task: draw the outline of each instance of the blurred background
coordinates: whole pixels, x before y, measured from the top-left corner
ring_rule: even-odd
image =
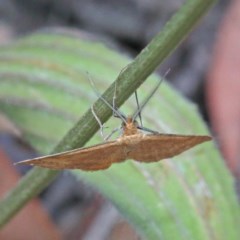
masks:
[[[171,56],[161,66],[157,71],[164,74],[170,67],[171,70],[167,77],[168,81],[186,97],[197,103],[205,120],[209,125],[216,138],[226,160],[227,165],[238,180],[240,176],[240,83],[239,79],[240,53],[240,5],[239,1],[230,1],[222,0],[217,3],[192,33]],[[124,0],[120,1],[114,0],[21,0],[10,0],[8,1],[0,1],[0,44],[7,43],[15,39],[41,29],[53,27],[66,28],[75,28],[81,31],[88,32],[112,44],[120,51],[133,57],[141,50],[164,25],[183,3],[183,0],[171,0],[167,1],[153,0]],[[114,207],[98,193],[76,180],[71,174],[64,172],[50,187],[41,194],[42,206],[37,199],[28,207],[10,224],[0,234],[0,239],[36,239],[36,234],[42,227],[45,236],[38,235],[40,239],[140,239],[130,225],[122,218]],[[12,135],[17,131],[0,113],[0,168],[7,172],[10,181],[0,186],[0,195],[7,191],[19,177],[11,163],[36,156],[22,141]],[[40,225],[33,224],[31,219],[33,215],[37,220]]]

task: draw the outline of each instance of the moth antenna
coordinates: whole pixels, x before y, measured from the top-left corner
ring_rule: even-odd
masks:
[[[133,120],[137,119],[136,118],[143,109],[145,106],[149,101],[158,89],[161,84],[167,75],[170,71],[170,68],[169,68],[166,73],[165,73],[163,77],[161,77],[160,81],[158,81],[157,85],[156,85],[147,97],[142,103],[138,109],[134,112],[133,116]]]
[[[138,98],[137,91],[133,92],[135,93],[135,97],[137,105],[137,110],[141,109],[140,108],[140,106]],[[138,115],[140,122],[141,127],[143,127],[142,119],[141,110],[140,112],[139,110]]]
[[[117,108],[115,103],[116,99],[117,89],[117,82],[116,84],[117,79],[114,83],[114,92],[112,104],[112,108],[116,110],[114,111],[113,112],[113,116],[117,118],[120,118],[119,115],[120,114],[125,120],[126,120],[127,117]],[[115,113],[117,112],[120,113],[118,114]],[[126,123],[126,121],[124,122]]]
[[[117,82],[120,75],[127,69],[128,65],[127,65],[122,69],[121,70],[114,84],[114,90],[113,101],[112,105],[114,109],[119,111],[115,104],[115,101],[117,97]],[[126,119],[126,116],[125,117]]]
[[[117,92],[117,85],[115,80],[114,87],[114,92],[112,105],[114,109],[117,109],[115,104]]]
[[[126,115],[125,115],[117,108],[115,103],[117,98],[117,82],[120,75],[127,69],[128,65],[127,65],[122,69],[121,70],[117,78],[114,83],[114,92],[112,105],[114,109],[120,114],[115,113],[115,111],[113,111],[113,115],[114,117],[118,117],[119,119],[119,116],[120,115],[118,114],[122,115],[122,116],[125,120],[124,122],[126,123],[126,118],[127,119]],[[124,120],[122,118],[120,119]]]
[[[97,96],[98,97],[112,110],[115,115],[116,113],[115,117],[117,117],[121,119],[122,121],[126,123],[126,116],[118,110],[114,109],[112,105],[110,104],[109,103],[106,99],[104,99],[97,89],[93,81],[92,80],[89,76],[89,75],[88,73],[88,78],[91,85],[94,91]]]

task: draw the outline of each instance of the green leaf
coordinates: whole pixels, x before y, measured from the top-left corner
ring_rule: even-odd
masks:
[[[95,97],[86,76],[86,70],[100,89],[105,89],[109,82],[113,81],[120,71],[124,67],[117,79],[116,83],[111,85],[104,94],[104,98],[111,102],[116,84],[117,88],[116,106],[120,106],[176,47],[186,36],[204,14],[215,1],[189,0],[182,6],[161,31],[130,64],[125,67],[129,60],[125,57],[120,56],[100,43],[94,42],[82,34],[78,35],[85,39],[79,40],[76,33],[70,37],[68,33],[59,34],[40,33],[0,49],[0,68],[1,72],[0,99],[0,107],[15,123],[21,130],[24,138],[43,153],[47,152],[61,139],[60,143],[55,147],[53,152],[64,151],[81,146],[89,140],[99,127],[90,110],[84,113]],[[233,188],[233,181],[214,145],[206,143],[183,154],[173,159],[154,164],[140,164],[130,161],[112,166],[109,170],[92,173],[87,173],[76,171],[75,175],[91,183],[110,199],[147,239],[238,239],[239,231],[239,208]],[[164,132],[201,134],[206,133],[206,128],[201,122],[194,106],[188,103],[164,83],[159,94],[152,101],[144,111],[145,125]],[[30,199],[41,191],[47,184],[53,180],[58,172],[46,169],[33,168],[20,182],[0,203],[0,227],[4,224]],[[111,110],[99,100],[94,105],[95,112],[103,123],[111,116]],[[143,98],[156,78],[151,77],[141,89],[140,97]],[[130,111],[135,105],[130,101],[124,105],[124,111]],[[78,121],[62,140],[62,137],[75,121]],[[117,122],[108,122],[110,129]],[[95,138],[92,143],[101,140]],[[83,118],[77,120],[84,112]]]

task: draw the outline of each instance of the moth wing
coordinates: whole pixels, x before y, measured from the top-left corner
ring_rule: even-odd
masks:
[[[120,142],[116,141],[113,141],[101,144],[90,147],[85,148],[81,148],[57,154],[45,156],[19,162],[18,164],[27,164],[35,166],[38,166],[46,168],[58,170],[67,169],[80,169],[88,171],[92,171],[96,170],[107,169],[112,163],[116,162],[120,162],[126,159],[126,156],[123,151]]]
[[[177,155],[203,142],[211,140],[211,137],[207,136],[195,136],[168,134],[151,134],[147,135],[144,135],[134,147],[128,154],[127,158],[133,159],[142,162],[153,162],[172,157]]]

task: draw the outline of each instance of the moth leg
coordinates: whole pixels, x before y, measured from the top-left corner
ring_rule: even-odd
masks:
[[[141,104],[139,104],[136,92],[135,95],[137,104],[137,108],[135,112],[134,112],[132,116],[133,120],[134,120],[139,116],[141,122],[141,112],[146,105],[152,97],[156,92],[163,81],[166,77],[167,75],[170,71],[170,69],[168,69],[166,73],[165,73],[163,77],[162,76],[156,85],[152,90],[150,93],[144,100]],[[142,128],[142,123],[141,126]]]
[[[97,115],[94,110],[94,106],[92,104],[91,109],[92,113],[98,123],[100,127],[100,134],[103,139],[105,139],[104,136],[103,131],[104,127]]]
[[[114,133],[121,130],[122,128],[123,127],[118,127],[114,129],[113,129],[111,133],[104,138],[104,142],[105,141],[109,140]]]
[[[137,106],[138,115],[140,122],[141,127],[143,128],[142,116],[139,102],[138,97],[137,91],[133,92],[135,93],[135,97]]]
[[[159,134],[159,132],[152,130],[148,128],[142,126],[138,126],[137,128],[144,131],[154,134]]]

